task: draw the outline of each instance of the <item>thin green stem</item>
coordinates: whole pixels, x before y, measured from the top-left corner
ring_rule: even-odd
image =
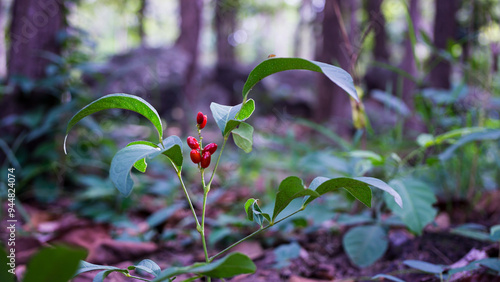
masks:
[[[125,273],[124,272],[125,276],[136,279],[144,281],[152,281],[141,277],[140,277],[128,274],[129,273]]]
[[[202,217],[200,233],[201,234],[204,252],[206,262],[209,262],[208,252],[206,243],[205,232],[205,220],[206,208],[206,204],[208,193],[210,189],[206,186],[204,178],[204,169],[201,169],[201,176],[204,193],[203,200],[202,213]]]
[[[279,220],[273,223],[271,223],[265,227],[259,229],[250,234],[236,242],[226,248],[218,253],[211,257],[210,256],[209,262],[213,261],[215,258],[225,253],[236,246],[248,239],[249,239],[254,236],[283,221],[300,212],[304,210],[305,208],[304,206],[299,209]]]
[[[197,227],[201,225],[200,224],[197,217],[191,200],[188,192],[182,178],[181,173],[181,172],[176,170],[177,174],[184,192],[187,200],[190,206],[190,208],[193,214],[193,216],[196,222]]]
[[[220,161],[221,157],[222,154],[224,149],[227,142],[228,136],[225,136],[224,139],[223,144],[220,151],[218,158],[213,171],[209,182],[208,185],[208,187],[210,187],[213,180]]]

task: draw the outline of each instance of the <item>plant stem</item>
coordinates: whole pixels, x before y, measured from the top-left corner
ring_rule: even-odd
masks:
[[[124,272],[125,276],[136,279],[144,281],[152,281],[141,277],[140,277],[128,274],[129,273],[125,273]]]
[[[210,187],[213,180],[221,158],[221,156],[225,147],[226,143],[227,143],[228,135],[224,137],[223,145],[222,146],[216,163],[209,182],[208,185],[208,187]]]
[[[306,208],[304,206],[299,209],[279,220],[273,223],[271,223],[265,227],[259,229],[250,234],[229,246],[223,250],[211,257],[210,256],[209,262],[213,261],[215,258],[225,253],[236,246],[248,239],[258,234],[263,231],[267,230],[269,228],[298,213],[302,211]]]
[[[205,258],[206,262],[209,262],[208,252],[206,243],[205,232],[205,224],[206,204],[207,198],[210,187],[207,187],[205,183],[204,176],[204,169],[201,169],[201,177],[203,186],[204,194],[203,198],[202,215],[202,219],[200,233],[202,237],[202,240]]]
[[[193,214],[193,216],[196,222],[197,227],[201,225],[200,224],[197,217],[191,200],[188,192],[182,178],[181,173],[181,172],[176,170],[177,174],[184,192],[187,200],[190,206],[190,208]]]

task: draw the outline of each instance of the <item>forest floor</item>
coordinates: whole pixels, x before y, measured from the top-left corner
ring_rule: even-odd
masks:
[[[406,281],[439,281],[438,277],[410,269],[403,264],[403,260],[419,260],[442,265],[449,265],[473,261],[487,256],[498,257],[498,245],[466,238],[450,233],[450,229],[460,224],[472,222],[490,226],[500,223],[500,191],[485,194],[473,207],[465,202],[442,203],[437,205],[441,210],[434,223],[426,228],[422,236],[416,236],[403,229],[392,229],[389,233],[389,248],[383,257],[370,267],[360,269],[352,264],[343,250],[342,243],[342,236],[349,228],[340,226],[334,233],[331,228],[319,228],[313,232],[301,232],[300,228],[285,237],[277,231],[272,231],[238,246],[233,250],[245,253],[252,258],[257,266],[257,273],[250,275],[240,275],[227,281],[283,281],[300,282],[323,281],[369,281],[375,274],[390,274]],[[176,240],[164,241],[154,239],[150,242],[115,240],[113,236],[125,232],[135,232],[114,227],[109,224],[102,224],[78,217],[74,214],[66,212],[70,200],[66,199],[47,208],[35,203],[24,203],[24,207],[29,215],[31,222],[23,225],[26,234],[17,238],[17,275],[22,275],[31,256],[43,246],[61,243],[82,247],[88,250],[87,261],[97,264],[105,264],[120,267],[126,267],[146,258],[156,261],[162,269],[172,265],[188,265],[205,259],[200,244],[181,234]],[[275,254],[273,250],[280,244],[289,243],[286,238],[291,237],[300,245],[300,255],[278,270],[275,266]],[[500,281],[500,276],[489,275],[484,268],[470,272],[463,272],[448,281]],[[161,228],[166,229],[176,225],[185,217],[190,215],[190,210],[180,209]],[[146,228],[143,214],[128,215],[138,222],[139,233],[131,235],[141,238],[140,230]],[[112,273],[106,281],[137,281],[117,273]],[[89,272],[76,277],[73,281],[91,281],[96,272]],[[278,238],[271,245],[263,243],[266,237]],[[241,233],[250,233],[252,230],[242,230]]]

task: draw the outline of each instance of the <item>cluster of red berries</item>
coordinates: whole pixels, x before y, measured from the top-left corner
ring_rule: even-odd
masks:
[[[211,159],[211,155],[215,153],[217,149],[217,144],[213,143],[208,144],[201,150],[198,140],[194,137],[190,136],[187,139],[188,146],[192,149],[190,153],[190,157],[193,163],[200,164],[201,168],[206,168],[210,165]],[[200,130],[204,128],[207,122],[207,116],[200,112],[199,112],[197,116],[197,123]]]

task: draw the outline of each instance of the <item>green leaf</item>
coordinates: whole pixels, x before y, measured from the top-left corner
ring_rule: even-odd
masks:
[[[401,197],[399,193],[389,185],[381,180],[377,179],[378,178],[366,177],[355,177],[354,179],[365,183],[369,185],[382,190],[386,192],[393,197],[395,203],[401,208],[403,208],[403,202]]]
[[[158,277],[160,275],[161,271],[160,267],[153,261],[149,259],[144,259],[138,264],[134,266],[129,266],[128,269],[131,270],[139,269],[144,271],[154,276],[154,277]]]
[[[451,230],[451,233],[481,241],[485,241],[490,242],[491,240],[491,235],[486,232],[482,230],[486,230],[485,226],[473,224],[465,224]]]
[[[168,280],[172,277],[182,274],[190,273],[204,275],[215,278],[228,278],[242,274],[255,273],[256,267],[250,258],[243,254],[235,252],[237,253],[232,253],[221,259],[207,264],[205,263],[197,263],[193,265],[184,267],[171,267],[161,272],[161,274],[152,282],[156,282]]]
[[[35,254],[28,263],[26,274],[23,281],[28,282],[64,282],[69,281],[77,270],[81,259],[85,258],[86,254],[85,250],[72,249],[62,246],[58,246],[54,248],[45,248]]]
[[[496,130],[484,130],[486,131],[472,133],[464,136],[451,146],[449,147],[442,153],[438,156],[441,161],[445,161],[449,159],[453,156],[454,151],[466,144],[474,141],[487,140],[493,140],[500,139],[500,129]]]
[[[370,225],[366,226],[360,226],[350,229],[344,236],[342,241],[345,252],[354,264],[360,267],[366,267],[371,265],[385,254],[388,247],[388,243],[386,231],[381,227],[377,225]]]
[[[79,266],[74,276],[76,276],[82,273],[90,271],[101,270],[119,270],[119,268],[111,266],[106,266],[93,264],[82,260],[82,261],[79,262]]]
[[[146,219],[146,221],[150,227],[155,227],[164,222],[170,217],[177,211],[183,207],[184,207],[184,204],[180,203],[170,206],[166,207],[157,211],[151,215]]]
[[[133,95],[118,93],[120,94],[112,94],[104,96],[91,103],[76,113],[70,120],[67,126],[66,135],[64,141],[64,150],[66,154],[66,142],[68,134],[72,127],[82,119],[92,114],[103,110],[116,108],[130,110],[142,115],[152,122],[158,133],[159,140],[162,140],[163,132],[161,120],[158,113],[155,108],[142,98]]]
[[[250,125],[246,123],[243,122],[239,125],[240,126],[232,131],[234,141],[236,145],[247,153],[250,153],[252,150],[253,140],[253,136],[254,128]]]
[[[249,118],[255,109],[255,104],[254,100],[250,99],[243,104],[239,104],[235,106],[226,106],[215,103],[211,103],[210,107],[213,116],[218,126],[221,131],[223,136],[225,136],[235,128],[243,121]]]
[[[257,222],[261,227],[265,219],[270,222],[270,218],[268,214],[267,213],[263,213],[259,206],[258,205],[258,200],[256,199],[251,198],[250,200],[249,198],[245,204],[245,211],[249,220]]]
[[[147,166],[146,159],[144,158],[134,163],[134,167],[138,170],[143,173],[145,173]],[[134,141],[130,143],[126,145],[126,147],[139,144],[146,145],[150,146],[154,148],[159,148],[157,145],[151,142],[147,141]]]
[[[280,269],[286,267],[290,264],[290,261],[299,257],[300,255],[300,249],[301,249],[300,245],[295,242],[278,246],[273,252],[275,256],[275,263],[272,268]]]
[[[416,260],[405,260],[403,263],[408,266],[412,268],[420,270],[427,273],[438,274],[442,273],[445,269],[445,267],[441,265],[438,265],[422,261]]]
[[[320,195],[337,190],[343,188],[349,192],[353,196],[367,206],[371,208],[371,199],[372,195],[369,186],[365,183],[361,181],[350,178],[338,178],[330,179],[323,177],[316,177],[311,183],[309,189],[316,191]],[[308,204],[316,198],[310,197],[305,201],[304,205]]]
[[[479,263],[479,264],[497,272],[497,274],[500,274],[500,259],[496,258],[486,258],[488,259],[484,259],[477,263]]]
[[[404,179],[398,179],[394,180],[389,183],[400,195],[405,204],[404,209],[399,206],[386,194],[384,200],[393,213],[399,216],[409,229],[419,235],[421,234],[424,227],[434,219],[437,213],[436,209],[431,206],[436,202],[436,197],[430,188],[424,183],[411,178],[406,178]]]
[[[110,274],[113,272],[120,272],[126,274],[130,273],[125,269],[112,269],[110,270],[105,270],[100,272],[94,277],[93,282],[104,282],[105,278]]]
[[[290,176],[283,180],[280,184],[279,189],[276,196],[275,205],[272,218],[272,221],[274,221],[280,212],[284,210],[290,203],[294,199],[306,196],[310,196],[310,198],[316,198],[320,196],[316,191],[309,189],[305,189],[303,182],[300,178],[294,176]]]
[[[491,240],[496,241],[500,241],[500,225],[494,225],[496,226],[492,226],[490,230],[490,236]]]
[[[243,100],[246,101],[248,95],[251,90],[259,81],[268,76],[278,72],[289,70],[309,70],[325,74],[330,80],[343,89],[359,103],[359,99],[352,78],[349,73],[338,67],[323,63],[314,61],[311,61],[299,58],[270,58],[257,65],[250,73],[244,85],[242,94],[243,96]]]
[[[177,172],[181,170],[183,158],[182,155],[182,143],[178,136],[170,136],[164,140],[163,144],[164,148],[160,149],[159,147],[151,147],[150,145],[138,144],[128,146],[119,151],[113,158],[110,169],[110,177],[115,186],[120,192],[122,195],[127,196],[131,193],[134,183],[131,177],[130,171],[136,162],[142,159],[149,158],[153,158],[161,154],[166,155],[170,160]]]

